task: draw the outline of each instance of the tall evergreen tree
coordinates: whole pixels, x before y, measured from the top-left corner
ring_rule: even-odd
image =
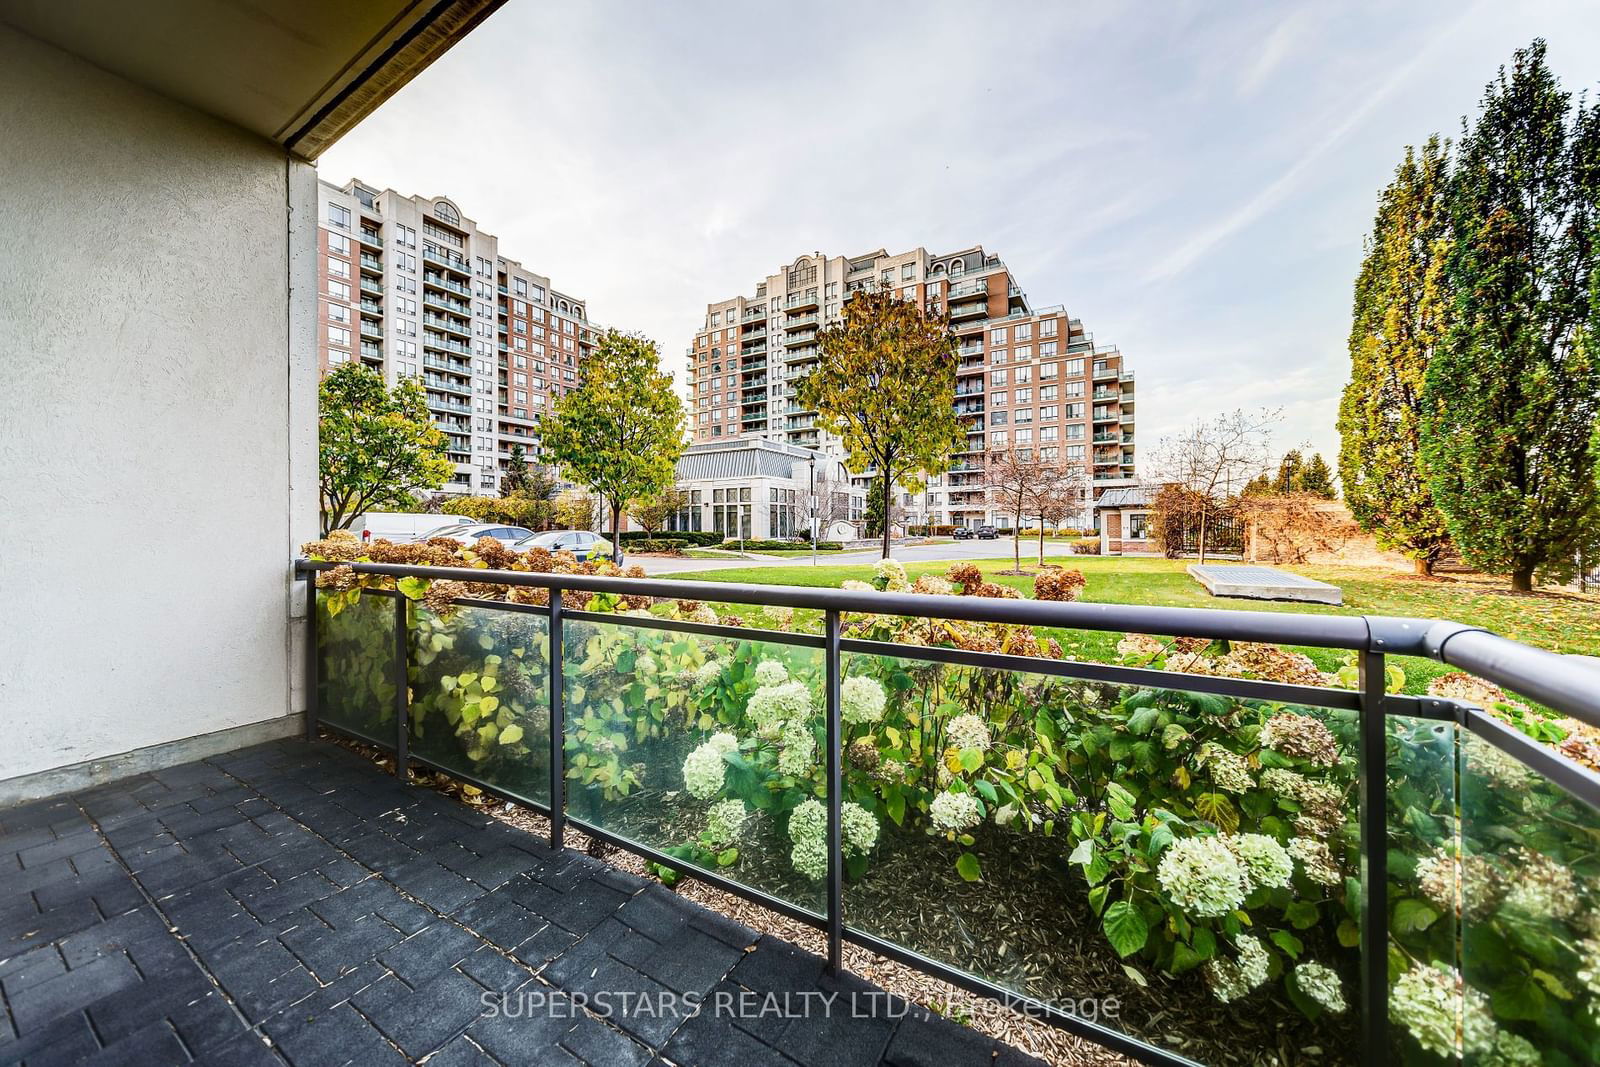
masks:
[[[1305,464],[1299,475],[1295,490],[1333,500],[1336,494],[1333,482],[1332,470],[1319,452],[1314,454]]]
[[[1381,194],[1376,218],[1356,284],[1350,338],[1351,378],[1343,394],[1338,421],[1341,444],[1338,462],[1346,501],[1359,525],[1373,533],[1380,546],[1398,551],[1412,559],[1418,574],[1428,574],[1450,540],[1446,520],[1435,501],[1422,440],[1422,400],[1427,369],[1449,325],[1453,307],[1445,273],[1450,231],[1445,199],[1448,180],[1447,150],[1435,136],[1417,153],[1409,146],[1392,182]]]
[[[1464,131],[1449,199],[1455,242],[1447,265],[1458,314],[1426,377],[1424,441],[1435,496],[1466,559],[1479,568],[1510,575],[1514,590],[1531,590],[1536,575],[1570,576],[1579,550],[1600,518],[1591,442],[1600,405],[1600,276],[1600,112],[1573,104],[1545,63],[1545,43],[1537,39],[1488,85],[1476,123]]]
[[[1286,453],[1280,462],[1277,475],[1272,484],[1273,491],[1280,494],[1298,491],[1305,462],[1302,453],[1297,449],[1293,449]]]

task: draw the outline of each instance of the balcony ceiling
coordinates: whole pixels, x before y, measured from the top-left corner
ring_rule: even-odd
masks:
[[[0,21],[143,86],[266,137],[311,160],[493,12],[503,0],[274,0],[264,3],[233,0],[0,0]]]

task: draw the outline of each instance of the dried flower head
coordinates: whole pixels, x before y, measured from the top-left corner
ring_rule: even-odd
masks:
[[[1243,793],[1255,786],[1248,760],[1214,742],[1206,742],[1197,750],[1196,761],[1199,766],[1205,769],[1218,789],[1228,792]]]
[[[973,563],[963,562],[951,566],[945,576],[948,581],[954,585],[960,587],[961,595],[973,595],[974,591],[985,582],[980,568]]]
[[[955,586],[945,579],[934,575],[923,575],[916,579],[910,590],[915,593],[937,595],[952,595],[955,591]]]
[[[1343,880],[1325,841],[1310,837],[1295,837],[1290,840],[1287,849],[1290,855],[1300,861],[1302,869],[1309,880],[1318,884],[1329,886],[1337,885]]]
[[[1223,1003],[1229,1003],[1242,998],[1266,982],[1270,972],[1270,959],[1261,941],[1253,935],[1241,934],[1234,939],[1238,954],[1236,960],[1221,958],[1210,960],[1206,966],[1206,977],[1215,997]]]
[[[1313,961],[1307,961],[1296,966],[1293,972],[1293,978],[1296,988],[1305,996],[1330,1013],[1339,1014],[1345,1011],[1347,1006],[1338,974],[1326,965]]]
[[[1035,599],[1049,601],[1069,602],[1075,600],[1087,584],[1082,572],[1075,570],[1046,570],[1037,576],[1034,583]]]
[[[881,757],[878,748],[870,739],[862,738],[851,743],[846,750],[846,756],[851,765],[863,770],[871,771],[879,767]]]
[[[1262,728],[1260,738],[1262,745],[1286,755],[1303,760],[1315,766],[1330,767],[1338,763],[1340,758],[1337,742],[1325,724],[1313,717],[1287,712],[1280,712],[1270,718]]]
[[[938,794],[930,804],[929,818],[932,825],[939,830],[960,832],[976,825],[982,820],[981,806],[973,794],[944,791]]]

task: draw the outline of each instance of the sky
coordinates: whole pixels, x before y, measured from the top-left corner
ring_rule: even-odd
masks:
[[[709,302],[744,293],[799,254],[983,248],[1002,257],[1035,306],[1062,304],[1102,343],[1117,343],[1137,376],[1140,456],[1196,418],[1239,407],[1281,409],[1277,447],[1308,445],[1335,460],[1337,399],[1347,377],[1351,292],[1378,195],[1405,150],[1435,132],[1453,138],[1510,52],[1540,35],[1565,89],[1600,94],[1600,3],[1595,0],[1208,3],[818,2],[796,4],[513,0],[320,158],[320,176],[452,199],[514,259],[588,302],[591,320],[653,337],[675,375]]]

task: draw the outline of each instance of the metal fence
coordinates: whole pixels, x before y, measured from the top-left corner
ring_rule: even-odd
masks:
[[[1445,835],[1471,833],[1477,800],[1505,783],[1478,779],[1507,756],[1526,774],[1529,794],[1550,795],[1539,807],[1572,803],[1564,824],[1580,823],[1591,852],[1600,834],[1600,778],[1479,708],[1455,701],[1386,693],[1384,680],[1391,657],[1422,657],[1454,666],[1587,724],[1600,726],[1600,672],[1590,665],[1447,621],[1041,601],[355,563],[360,574],[546,589],[547,607],[468,598],[451,602],[485,624],[523,620],[511,641],[542,643],[543,704],[548,710],[548,747],[526,757],[526,776],[480,775],[467,762],[420,750],[413,712],[416,659],[440,644],[423,612],[398,591],[367,589],[362,594],[370,650],[383,653],[385,676],[331,657],[319,609],[307,611],[307,738],[324,725],[395,752],[400,773],[410,760],[548,814],[552,846],[561,847],[568,822],[595,836],[825,931],[830,968],[840,967],[842,943],[852,942],[965,989],[1009,1002],[1143,1063],[1196,1063],[1152,1034],[1127,1032],[1026,992],[898,937],[853,925],[846,907],[847,859],[841,824],[845,798],[841,684],[848,664],[904,664],[907,677],[933,665],[1129,691],[1173,691],[1267,708],[1295,708],[1348,721],[1355,762],[1359,865],[1358,907],[1359,991],[1351,1006],[1360,1014],[1359,1063],[1396,1062],[1403,1044],[1391,1028],[1391,911],[1397,844],[1422,819],[1437,819]],[[784,649],[820,665],[827,866],[819,894],[812,899],[729,876],[713,863],[612,826],[593,811],[576,810],[568,787],[595,769],[566,766],[572,732],[593,712],[566,673],[596,636],[625,633]],[[847,637],[840,621],[866,616],[1010,624],[1066,630],[1149,634],[1347,650],[1355,655],[1359,684],[1342,689]],[[659,598],[818,611],[820,634],[587,609],[595,596]],[[1419,813],[1396,790],[1415,787],[1424,772],[1395,765],[1393,751],[1400,736],[1422,739],[1406,750],[1439,755],[1437,810]],[[1433,917],[1470,984],[1474,967],[1470,893],[1458,871],[1458,915]],[[352,688],[358,670],[367,700],[387,701],[381,731],[337,714],[328,705]],[[1547,1062],[1594,1062],[1600,1041],[1582,1026],[1549,1039],[1567,1047]],[[1492,1011],[1466,988],[1456,990],[1463,1011],[1456,1039],[1474,1060],[1473,1010]],[[1544,961],[1546,1012],[1582,981],[1549,972],[1556,964]],[[1573,860],[1580,892],[1600,909],[1600,873]],[[1523,1012],[1510,1012],[1506,1027],[1539,1040],[1546,1033]],[[296,574],[315,592],[314,574],[335,564],[298,562]],[[485,662],[508,647],[481,628]],[[1401,855],[1402,883],[1421,878],[1421,865]]]

